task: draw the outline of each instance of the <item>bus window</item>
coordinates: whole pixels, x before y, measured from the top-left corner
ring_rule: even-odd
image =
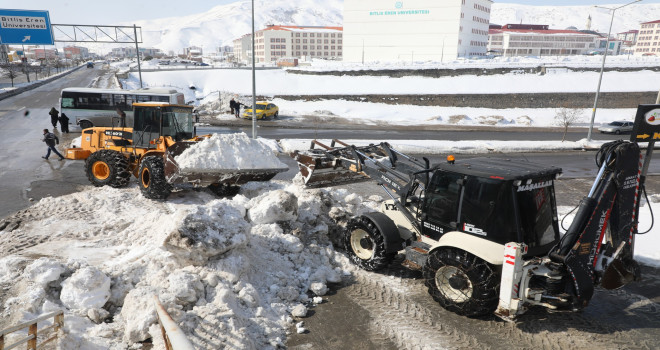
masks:
[[[105,93],[100,95],[98,109],[106,109],[106,110],[110,109],[114,109],[113,104],[113,96],[114,95]]]
[[[74,98],[68,97],[63,97],[61,100],[61,108],[75,108],[74,103]]]
[[[119,108],[122,110],[127,110],[128,108],[126,102],[126,95],[116,94],[113,97],[113,102],[114,106]]]

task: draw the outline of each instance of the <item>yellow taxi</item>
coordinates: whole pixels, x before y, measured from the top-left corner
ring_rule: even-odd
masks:
[[[269,118],[278,118],[279,112],[279,107],[273,103],[263,102],[257,102],[256,107],[256,118],[259,120]],[[243,113],[242,116],[243,119],[252,119],[252,108],[246,108]]]

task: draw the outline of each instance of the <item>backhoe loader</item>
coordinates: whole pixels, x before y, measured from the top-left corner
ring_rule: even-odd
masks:
[[[194,124],[193,107],[188,105],[178,105],[156,102],[133,103],[134,117],[133,127],[96,127],[82,130],[81,148],[67,148],[66,157],[70,159],[85,159],[85,172],[89,180],[95,186],[109,186],[117,188],[126,186],[129,182],[131,174],[138,179],[139,186],[144,196],[151,199],[166,199],[175,186],[196,188],[207,187],[217,195],[229,195],[237,193],[238,185],[251,181],[268,181],[278,173],[288,169],[206,169],[202,171],[190,171],[180,168],[175,158],[190,147],[211,135],[197,136]]]
[[[402,266],[421,271],[430,296],[445,308],[460,315],[473,317],[494,313],[505,320],[513,320],[531,306],[540,306],[552,310],[574,311],[587,307],[596,286],[614,290],[640,278],[640,270],[633,257],[641,197],[655,139],[660,139],[660,123],[653,117],[660,114],[660,105],[640,105],[630,141],[615,141],[603,145],[597,154],[596,161],[599,171],[590,193],[581,202],[572,223],[565,234],[560,235],[553,184],[563,171],[556,167],[517,160],[483,157],[461,160],[448,157],[448,162],[431,166],[426,158],[420,160],[393,149],[387,142],[358,147],[334,140],[328,145],[315,140],[310,150],[292,152],[307,186],[323,187],[369,180],[376,181],[389,196],[378,212],[364,214],[348,220],[342,239],[346,252],[353,263],[366,270],[379,270],[389,265],[400,252],[406,256]],[[649,142],[644,163],[638,142]]]

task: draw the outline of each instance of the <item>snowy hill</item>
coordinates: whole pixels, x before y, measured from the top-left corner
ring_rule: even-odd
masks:
[[[135,24],[142,27],[144,46],[159,48],[164,51],[181,52],[182,48],[195,45],[203,47],[207,52],[224,45],[231,45],[233,40],[251,31],[251,5],[249,0],[241,0],[232,3],[215,7],[204,13],[188,16],[139,21]],[[611,16],[608,10],[585,6],[532,6],[509,3],[494,3],[492,8],[491,23],[499,24],[516,23],[548,24],[553,29],[564,29],[570,26],[585,29],[588,16],[592,17],[592,30],[607,32]],[[301,0],[277,1],[255,0],[255,29],[258,30],[269,24],[322,26],[343,26],[343,0]],[[613,26],[613,33],[621,32],[633,29],[639,29],[639,23],[660,19],[660,4],[636,4],[617,10]],[[612,7],[617,5],[602,5]]]

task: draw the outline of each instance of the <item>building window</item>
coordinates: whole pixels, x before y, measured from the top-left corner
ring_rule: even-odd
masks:
[[[315,43],[315,40],[314,39],[310,39],[310,43],[313,43],[311,44]]]
[[[303,45],[303,49],[306,50],[308,48],[307,45]]]
[[[335,36],[334,32],[333,34],[332,32],[331,37],[334,38]]]
[[[296,43],[300,43],[300,39],[296,39]]]
[[[329,40],[328,39],[324,39],[324,43],[327,44],[329,43]]]
[[[328,38],[326,37],[329,37],[329,35],[330,34],[326,33],[325,32],[324,37]]]
[[[338,38],[342,38],[342,33],[340,33],[338,34],[337,35]]]
[[[303,43],[307,43],[307,39],[303,39]]]
[[[335,46],[331,46],[331,50],[335,50]]]
[[[296,45],[296,49],[300,50],[298,49],[300,49],[300,45]]]
[[[306,56],[307,56],[307,52],[305,51],[303,51],[303,55]]]
[[[320,46],[319,44],[317,47],[317,50],[321,50],[322,48],[321,44]]]
[[[307,33],[303,33],[303,37],[307,37]]]
[[[310,37],[314,37],[315,36],[314,33],[310,33]]]
[[[324,56],[328,56],[330,54],[327,52],[328,51],[324,52]]]
[[[327,45],[323,47],[325,48],[323,49],[328,50],[329,49]]]
[[[342,44],[342,40],[338,40],[337,42],[338,44]]]
[[[297,37],[300,37],[300,33],[295,33],[296,38]]]

